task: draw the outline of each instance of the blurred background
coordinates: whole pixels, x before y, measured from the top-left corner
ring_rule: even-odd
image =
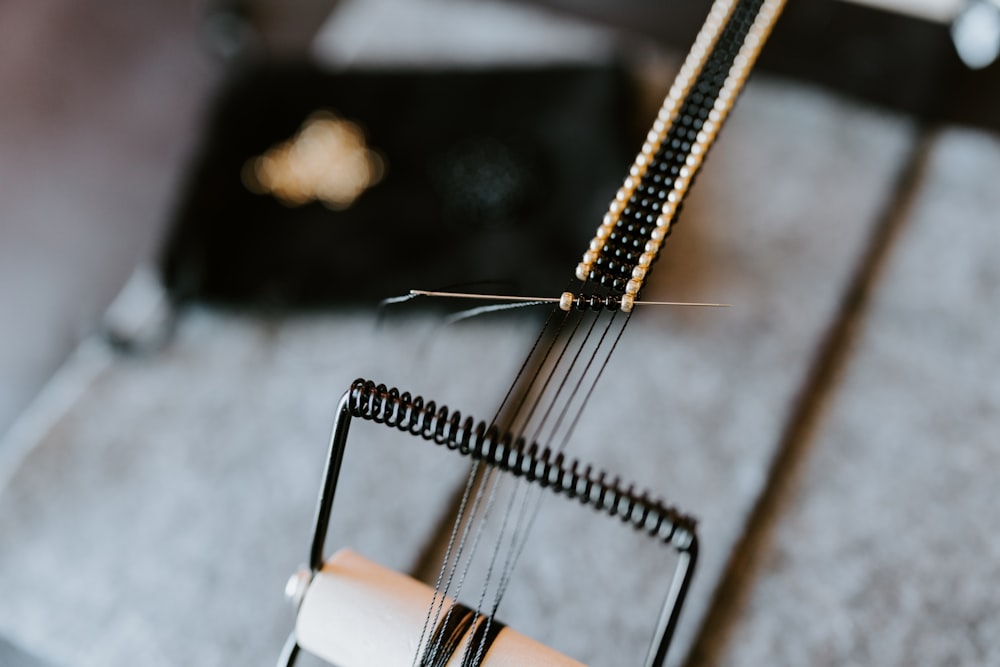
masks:
[[[7,0],[0,9],[0,313],[0,666],[271,663],[290,624],[276,581],[303,555],[327,421],[345,383],[370,369],[405,378],[441,368],[459,377],[448,391],[486,412],[494,396],[464,399],[487,346],[514,369],[535,320],[438,332],[438,311],[409,313],[369,342],[374,303],[410,288],[490,280],[508,291],[557,293],[705,14],[708,2],[604,1],[320,0],[216,2]],[[688,664],[987,664],[1000,658],[1000,603],[988,595],[1000,558],[993,480],[1000,384],[995,380],[1000,192],[1000,5],[990,0],[842,1],[791,2],[687,209],[676,258],[659,271],[648,295],[739,302],[730,324],[653,318],[637,339],[655,345],[665,327],[676,327],[679,342],[644,386],[684,405],[693,426],[675,426],[662,471],[684,456],[689,475],[651,474],[705,521],[712,550],[673,662]],[[361,123],[347,133],[370,139],[371,190],[360,199],[293,206],[240,169],[296,135],[314,110],[335,106]],[[449,477],[440,492],[418,492],[429,504],[425,519],[372,542],[397,567],[415,572],[459,481]],[[658,455],[641,449],[633,461],[595,445],[594,456],[627,471]],[[371,460],[356,481],[405,475]],[[686,340],[715,340],[693,363]],[[373,529],[361,522],[344,530],[362,543]],[[214,624],[183,617],[192,609],[225,621]],[[245,450],[214,446],[243,438]],[[257,564],[232,565],[241,552]]]

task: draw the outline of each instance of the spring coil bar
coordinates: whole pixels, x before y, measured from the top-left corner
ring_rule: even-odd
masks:
[[[651,500],[648,492],[636,493],[633,484],[624,489],[619,476],[609,480],[605,471],[595,471],[591,464],[582,465],[578,459],[567,460],[564,455],[500,430],[497,426],[474,420],[435,402],[368,380],[359,379],[352,384],[348,393],[347,408],[352,416],[389,426],[442,446],[553,491],[631,525],[635,529],[683,551],[691,546],[696,527],[695,519],[657,500]]]

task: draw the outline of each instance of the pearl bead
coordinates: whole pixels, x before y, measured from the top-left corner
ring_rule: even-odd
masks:
[[[569,292],[563,292],[560,297],[559,304],[559,308],[564,311],[570,311],[573,305],[574,301],[574,295]]]
[[[703,103],[711,106],[675,176],[641,254],[633,267],[620,306],[623,311],[630,312],[649,269],[669,233],[674,215],[744,83],[771,28],[786,0],[764,0],[741,44],[732,45],[738,48],[714,101],[707,100]],[[720,39],[738,4],[736,0],[715,0],[661,107],[621,187],[617,192],[576,271],[577,279],[588,281],[594,265],[620,221],[619,217],[647,176],[649,166],[656,163],[656,156],[681,106],[689,96],[713,50],[718,47]],[[569,310],[576,300],[568,291],[559,298],[560,309]],[[642,201],[637,214],[648,215],[647,202]],[[611,246],[611,251],[618,251],[617,246]]]

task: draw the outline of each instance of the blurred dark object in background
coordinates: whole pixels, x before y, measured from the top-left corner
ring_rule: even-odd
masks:
[[[334,73],[314,64],[276,64],[254,26],[265,3],[226,1],[210,17],[219,53],[236,62],[235,75],[219,97],[161,257],[163,279],[175,302],[191,299],[274,306],[314,306],[347,301],[371,301],[422,288],[504,281],[522,295],[560,292],[568,278],[562,269],[576,260],[579,242],[598,219],[636,142],[622,135],[631,124],[629,94],[619,67],[592,65],[447,69],[351,68]],[[923,123],[956,122],[1000,127],[997,64],[975,73],[960,64],[946,17],[904,14],[837,0],[791,3],[762,58],[762,68],[913,116]],[[314,194],[283,195],[259,180],[278,177],[273,170],[255,174],[280,156],[286,180],[309,147],[301,138],[318,135],[307,119],[316,111],[334,114],[325,127],[360,146],[364,184],[343,203]],[[535,3],[582,14],[683,52],[690,43],[709,4],[708,0],[670,5],[649,1],[543,0]],[[333,162],[318,166],[314,141],[312,171],[341,172]]]
[[[194,299],[269,306],[313,306],[346,301],[373,301],[412,290],[483,281],[508,281],[515,292],[545,294],[561,292],[579,252],[579,242],[599,219],[628,162],[630,93],[619,67],[590,65],[446,71],[366,71],[326,72],[309,64],[255,64],[244,67],[219,97],[162,258],[163,280],[176,302]]]
[[[891,3],[895,9],[879,8],[877,0],[868,0],[863,4],[838,0],[810,0],[788,3],[779,24],[763,53],[757,70],[771,72],[828,88],[856,99],[912,115],[927,123],[950,122],[1000,129],[1000,61],[975,71],[961,63],[950,31],[954,13],[964,5],[959,1]],[[649,37],[677,51],[687,50],[711,2],[707,0],[666,4],[657,0],[537,0],[536,4],[575,12]]]

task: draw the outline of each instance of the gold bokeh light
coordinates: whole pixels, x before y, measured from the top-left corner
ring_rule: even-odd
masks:
[[[318,111],[309,116],[295,136],[270,148],[264,153],[247,161],[242,172],[243,183],[250,191],[260,194],[271,194],[287,205],[298,206],[317,200],[336,211],[349,208],[363,192],[378,183],[384,175],[384,161],[378,153],[367,146],[362,129],[355,123],[344,119],[329,111]]]

